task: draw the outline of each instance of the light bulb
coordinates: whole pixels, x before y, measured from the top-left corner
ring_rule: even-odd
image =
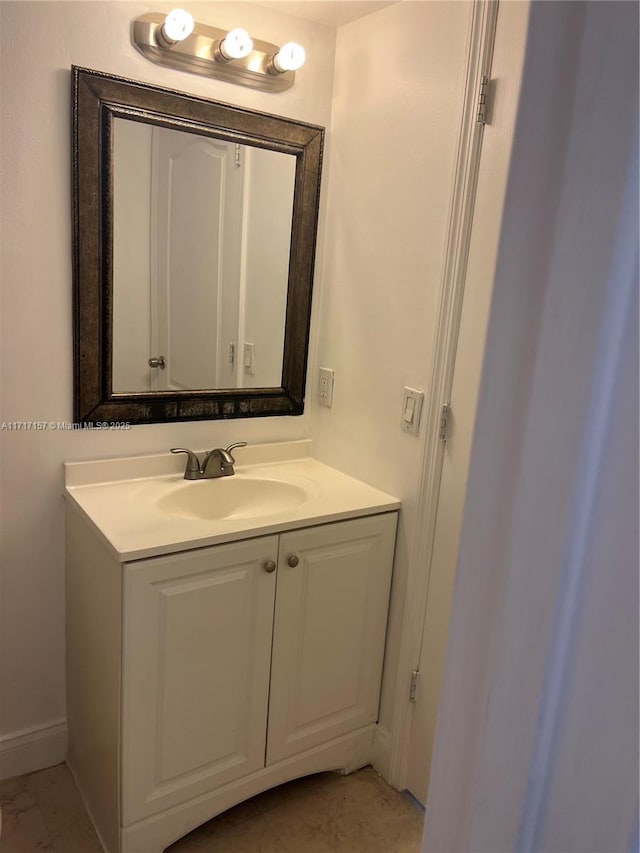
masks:
[[[273,57],[273,65],[277,72],[282,73],[289,71],[296,71],[305,63],[306,55],[304,48],[300,45],[294,42],[288,42],[280,48],[280,50]]]
[[[170,45],[185,39],[193,32],[194,26],[194,20],[191,14],[184,10],[180,9],[173,9],[167,16],[161,28],[161,34],[164,41]]]
[[[253,42],[246,30],[239,28],[235,28],[229,32],[226,36],[220,43],[219,50],[223,57],[228,60],[235,59],[240,59],[249,55],[253,49]]]

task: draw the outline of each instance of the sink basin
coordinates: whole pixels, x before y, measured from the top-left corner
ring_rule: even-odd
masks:
[[[157,505],[159,509],[170,515],[207,520],[220,520],[247,519],[276,514],[293,509],[306,501],[309,493],[299,486],[278,480],[261,478],[241,477],[237,476],[190,482],[159,498]]]
[[[233,541],[399,509],[399,501],[308,456],[286,456],[287,452],[297,452],[296,442],[276,448],[286,458],[276,458],[273,448],[254,446],[251,464],[237,465],[235,475],[212,480],[188,481],[184,479],[182,465],[170,454],[88,462],[67,463],[65,496],[72,507],[88,520],[113,555],[122,563]]]

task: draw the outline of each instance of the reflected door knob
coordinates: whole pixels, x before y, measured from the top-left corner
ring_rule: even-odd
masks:
[[[264,570],[268,573],[272,573],[275,571],[276,567],[276,563],[272,560],[267,560],[263,565]]]
[[[292,555],[288,558],[287,562],[290,567],[295,568],[299,563],[299,559],[296,555]]]
[[[164,356],[155,357],[149,358],[148,363],[151,368],[156,368],[165,369],[165,360]]]

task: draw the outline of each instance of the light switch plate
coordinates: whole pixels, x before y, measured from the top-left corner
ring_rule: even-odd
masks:
[[[328,407],[332,406],[334,379],[334,370],[326,368],[319,368],[319,401],[320,405]]]
[[[248,375],[255,375],[255,343],[244,343],[244,373]]]
[[[406,387],[403,391],[402,407],[401,412],[401,428],[406,432],[413,434],[417,434],[419,430],[421,412],[424,394],[422,390]]]

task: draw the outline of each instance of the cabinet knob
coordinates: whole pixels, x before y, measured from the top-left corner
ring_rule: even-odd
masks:
[[[287,562],[290,567],[295,568],[299,563],[299,559],[296,555],[292,555],[288,558]]]
[[[272,560],[267,560],[263,565],[265,572],[270,573],[274,572],[276,568],[276,563]]]

